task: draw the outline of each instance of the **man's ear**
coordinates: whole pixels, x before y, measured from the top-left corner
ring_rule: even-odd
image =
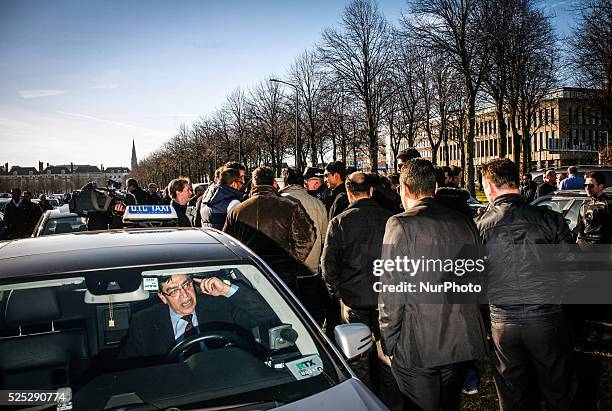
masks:
[[[166,297],[160,292],[159,291],[157,295],[158,297],[163,303],[167,305],[168,303]]]

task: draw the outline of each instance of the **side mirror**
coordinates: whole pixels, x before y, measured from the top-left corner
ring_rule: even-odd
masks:
[[[334,330],[335,338],[337,344],[347,359],[352,359],[366,352],[371,348],[373,344],[371,331],[367,325],[360,323],[355,323],[351,324],[344,324],[336,326]]]

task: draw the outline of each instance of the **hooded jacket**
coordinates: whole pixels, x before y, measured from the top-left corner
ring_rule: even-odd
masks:
[[[235,201],[240,202],[244,193],[229,186],[225,185],[214,186],[214,189],[203,195],[200,212],[202,227],[212,227],[220,230],[223,229],[227,215],[229,205]]]

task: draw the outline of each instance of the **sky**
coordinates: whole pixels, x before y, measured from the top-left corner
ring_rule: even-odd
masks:
[[[347,1],[342,0],[73,0],[0,0],[0,165],[38,166],[38,162],[54,164],[85,164],[129,167],[133,139],[139,160],[171,138],[182,123],[187,125],[221,107],[229,93],[238,87],[248,89],[269,76],[283,78],[296,57],[319,41],[324,27],[336,26]],[[542,2],[561,35],[569,35],[573,20],[574,0],[549,0]],[[379,0],[380,9],[390,22],[396,23],[402,11],[407,11],[406,0]]]

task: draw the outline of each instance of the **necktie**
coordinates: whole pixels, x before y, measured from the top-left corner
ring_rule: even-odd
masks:
[[[184,340],[196,334],[196,330],[193,324],[192,320],[193,314],[182,316],[182,320],[186,321],[187,323],[184,334]],[[199,344],[194,344],[185,351],[184,352],[185,358],[195,353],[200,351],[200,347]]]

